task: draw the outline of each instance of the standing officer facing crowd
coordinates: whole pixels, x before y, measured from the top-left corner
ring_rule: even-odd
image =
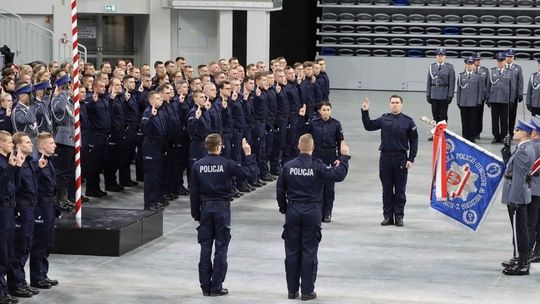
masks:
[[[311,157],[314,150],[314,141],[311,134],[305,134],[300,137],[298,144],[300,155],[285,164],[282,169],[278,178],[276,189],[276,194],[280,213],[285,214],[285,222],[282,237],[285,242],[285,251],[286,255],[285,264],[288,293],[288,299],[294,299],[299,296],[298,289],[302,291],[301,300],[308,300],[314,299],[318,296],[314,291],[314,285],[316,278],[318,261],[317,256],[318,247],[322,237],[321,230],[321,205],[323,201],[323,185],[328,181],[339,182],[344,180],[348,172],[349,148],[344,141],[341,141],[339,165],[334,167],[328,166],[319,159]]]
[[[375,120],[371,120],[369,116],[369,100],[367,97],[362,104],[362,121],[364,126],[367,131],[372,131],[381,129],[381,144],[379,148],[381,152],[379,167],[379,174],[383,189],[383,213],[384,219],[380,224],[384,226],[390,225],[403,226],[404,209],[406,201],[406,196],[405,194],[408,170],[412,165],[416,156],[418,148],[418,137],[417,128],[412,118],[402,113],[403,101],[402,97],[393,94],[390,98],[390,108],[391,112],[383,115]]]
[[[228,246],[231,238],[230,229],[231,223],[230,204],[232,193],[233,177],[248,178],[255,178],[257,171],[255,156],[251,155],[251,148],[244,138],[242,142],[242,148],[246,157],[244,166],[230,159],[220,156],[222,151],[223,143],[220,135],[214,133],[206,136],[205,143],[208,154],[194,163],[191,171],[190,190],[191,216],[200,223],[197,236],[201,249],[199,266],[199,281],[204,296],[222,296],[228,294],[228,290],[222,286],[227,270],[227,256]],[[212,249],[215,242],[214,262],[211,261]]]

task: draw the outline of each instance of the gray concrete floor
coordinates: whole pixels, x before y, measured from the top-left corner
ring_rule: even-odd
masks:
[[[374,118],[388,110],[388,97],[394,92],[333,91],[331,97],[334,107],[334,117],[341,121],[353,156],[347,180],[337,186],[333,223],[323,225],[323,237],[319,252],[319,269],[316,287],[319,297],[316,301],[324,303],[537,303],[540,299],[540,266],[535,264],[531,269],[531,276],[509,277],[502,275],[500,262],[512,255],[510,227],[505,207],[500,204],[500,194],[480,231],[474,235],[429,209],[431,145],[427,140],[430,127],[420,122],[420,115],[430,116],[430,110],[422,93],[402,93],[405,99],[404,112],[417,120],[420,137],[419,154],[410,172],[407,193],[408,198],[404,228],[381,227],[381,188],[378,176],[378,158],[379,132],[368,132],[363,129],[360,116],[360,103],[365,95],[371,98],[371,114]],[[197,267],[199,250],[195,234],[196,223],[191,219],[186,196],[173,202],[164,214],[164,236],[118,258],[87,256],[52,255],[49,276],[59,280],[61,285],[21,303],[288,303],[284,269],[284,250],[281,238],[283,216],[278,213],[275,197],[275,182],[234,201],[232,208],[232,239],[229,250],[229,270],[224,286],[229,289],[230,295],[217,299],[202,296],[199,288]],[[115,194],[108,200],[94,200],[86,206],[133,208],[142,208],[142,187],[138,186],[121,195]],[[490,115],[486,108],[481,146],[497,154],[500,146],[490,145]],[[461,132],[457,107],[453,102],[450,111],[449,128],[457,133]]]

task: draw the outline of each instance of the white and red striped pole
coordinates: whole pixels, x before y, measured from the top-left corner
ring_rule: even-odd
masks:
[[[74,107],[75,125],[74,123],[75,131],[74,139],[75,141],[75,188],[76,192],[75,195],[76,205],[75,209],[76,213],[76,219],[80,220],[82,216],[82,201],[81,178],[80,152],[81,144],[80,121],[80,112],[79,89],[79,66],[78,62],[79,58],[78,49],[77,6],[77,0],[71,0],[72,32],[72,43],[73,65],[73,97]]]

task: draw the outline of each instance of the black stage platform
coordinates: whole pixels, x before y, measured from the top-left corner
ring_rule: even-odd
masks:
[[[63,254],[93,255],[106,256],[119,256],[159,237],[163,234],[163,213],[155,211],[123,209],[95,208],[86,207],[82,209],[82,218],[79,225],[76,221],[75,214],[63,215],[61,219],[57,219],[55,228],[54,245],[52,253]]]

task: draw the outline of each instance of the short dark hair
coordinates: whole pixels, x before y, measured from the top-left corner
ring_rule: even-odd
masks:
[[[390,96],[390,100],[393,98],[399,98],[402,104],[403,102],[403,98],[400,96],[395,94]]]
[[[205,140],[205,146],[208,152],[213,152],[217,151],[219,146],[222,144],[222,140],[220,135],[217,133],[212,133],[207,136]]]
[[[157,68],[158,65],[163,64],[163,62],[158,60],[159,61],[155,61],[154,64],[154,68]]]

